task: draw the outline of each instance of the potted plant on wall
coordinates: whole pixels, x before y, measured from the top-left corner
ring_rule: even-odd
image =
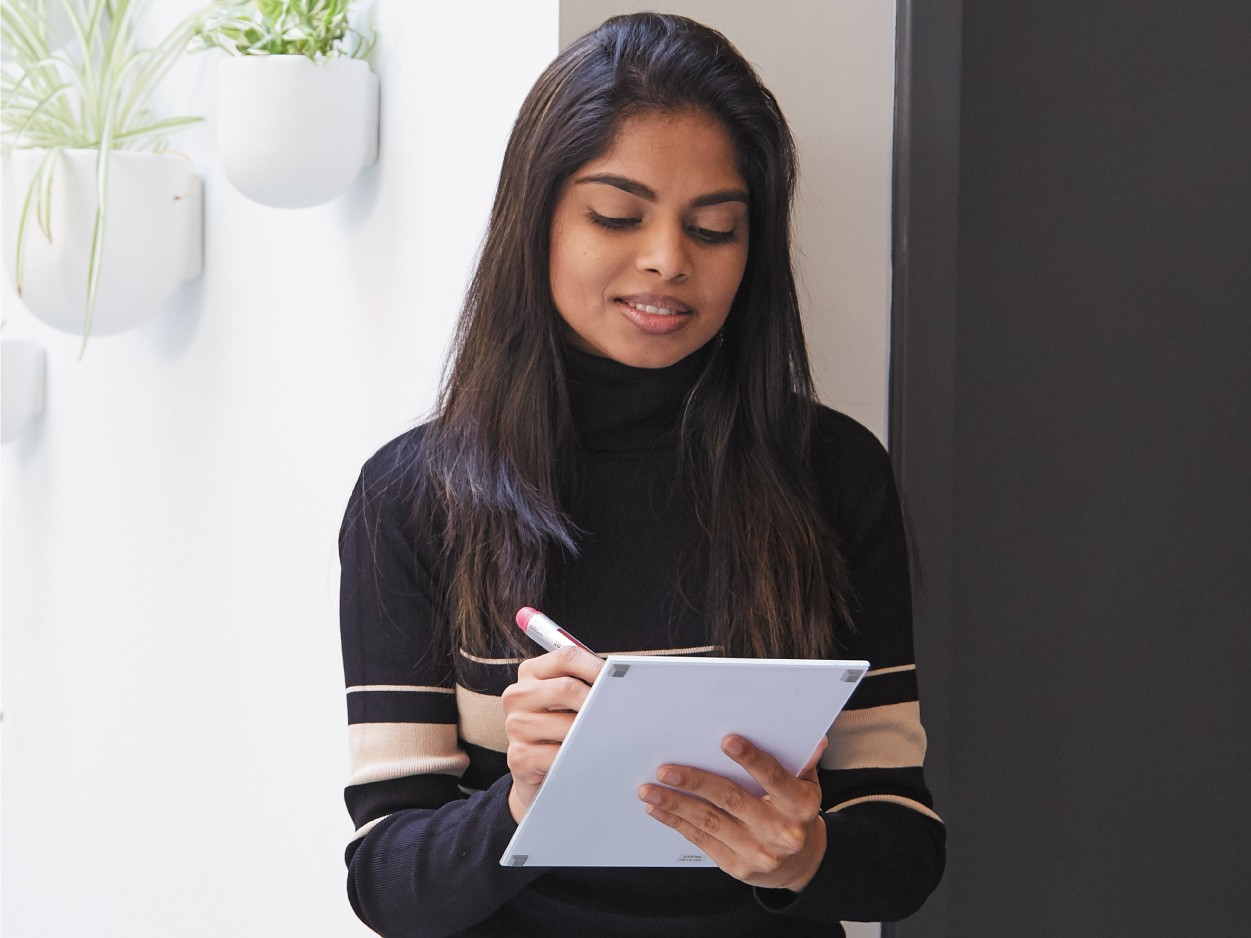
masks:
[[[362,168],[376,161],[378,145],[379,84],[367,61],[374,40],[351,26],[352,0],[247,0],[216,5],[201,23],[192,48],[220,48],[230,55],[219,64],[218,146],[223,172],[236,188],[252,200],[273,207],[300,208],[326,203],[348,189]]]
[[[60,330],[82,334],[84,350],[88,337],[132,329],[154,316],[184,281],[200,274],[203,260],[203,200],[198,176],[188,157],[162,149],[165,135],[196,121],[198,117],[155,118],[149,111],[153,92],[187,45],[197,17],[187,18],[157,46],[138,49],[133,30],[142,5],[131,0],[3,0],[0,9],[3,26],[3,164],[5,268],[25,306],[40,320]]]

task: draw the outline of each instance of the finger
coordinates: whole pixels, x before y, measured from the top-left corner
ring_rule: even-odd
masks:
[[[817,782],[817,777],[816,770],[822,756],[828,745],[829,741],[828,736],[822,736],[816,748],[805,765],[798,774],[799,777],[810,781]]]
[[[793,819],[807,819],[820,810],[820,790],[813,775],[805,778],[792,775],[770,754],[738,735],[729,735],[723,741],[723,751],[748,772],[751,776],[765,791],[767,801]]]
[[[690,809],[682,812],[666,803],[667,809],[681,814],[696,823],[702,823],[704,809],[711,805],[727,815],[750,826],[758,823],[773,808],[735,782],[718,774],[687,766],[664,765],[657,771],[657,779],[665,788],[654,786],[660,790],[663,798],[659,801],[652,799],[650,803],[661,804],[666,797],[673,805],[689,803]],[[694,796],[686,798],[684,793]]]
[[[503,692],[503,704],[507,714],[517,710],[544,711],[579,711],[591,688],[579,678],[571,675],[559,675],[544,679],[524,677]]]
[[[707,803],[680,793],[657,787],[661,804],[647,804],[644,809],[654,819],[673,829],[710,858],[726,873],[740,879],[771,872],[777,869],[786,853],[766,844],[754,837],[737,821]]]
[[[576,646],[566,647],[523,661],[519,668],[519,678],[523,675],[543,679],[549,679],[564,676],[576,677],[588,685],[594,682],[604,664],[603,659],[584,649]]]
[[[673,829],[716,863],[718,867],[725,869],[733,860],[735,856],[733,849],[720,840],[717,836],[692,823],[681,816],[654,805],[646,804],[644,807],[648,815],[657,821]]]
[[[537,788],[544,780],[559,750],[559,744],[543,742],[539,743],[522,742],[510,745],[507,754],[507,764],[515,784],[520,783],[531,788]]]
[[[733,829],[739,822],[708,802],[673,789],[655,785],[644,785],[639,788],[639,797],[649,815],[662,823],[677,830],[692,843],[711,855],[720,848],[732,850],[726,842],[734,839],[737,832]]]
[[[517,743],[561,743],[567,736],[575,714],[565,711],[542,711],[518,710],[507,714],[504,723],[505,733],[510,745]]]
[[[716,837],[737,852],[751,854],[755,851],[764,851],[771,856],[786,855],[800,849],[804,839],[803,822],[815,812],[799,808],[788,810],[774,802],[758,798],[731,780],[715,774],[685,766],[662,766],[657,778],[670,788],[643,785],[639,793],[642,800],[681,818],[697,828]]]
[[[802,856],[815,829],[816,816],[805,821],[789,820],[776,813],[759,827],[747,825],[703,800],[672,789],[646,785],[640,787],[639,796],[645,802],[648,815],[673,829],[712,858],[724,872],[742,881],[761,886],[783,885],[794,878],[796,859]]]

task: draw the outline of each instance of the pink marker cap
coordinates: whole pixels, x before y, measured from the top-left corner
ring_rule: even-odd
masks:
[[[532,617],[538,614],[538,610],[528,606],[519,610],[516,614],[515,618],[517,626],[524,632],[527,628]]]

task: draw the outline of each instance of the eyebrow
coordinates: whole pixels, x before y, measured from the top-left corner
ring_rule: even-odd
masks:
[[[630,194],[654,203],[657,199],[656,193],[644,184],[626,177],[605,173],[581,177],[575,180],[575,184],[600,184],[612,186]],[[696,208],[722,204],[728,202],[738,202],[749,204],[748,192],[741,189],[725,189],[699,196],[691,202],[691,206]]]

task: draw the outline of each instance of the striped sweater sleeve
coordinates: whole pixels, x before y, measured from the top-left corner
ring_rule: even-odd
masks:
[[[500,867],[497,862],[516,827],[507,806],[509,776],[479,792],[461,787],[469,760],[458,738],[459,716],[451,662],[439,633],[433,538],[411,519],[404,477],[405,448],[397,441],[368,462],[351,496],[340,534],[341,585],[340,604],[342,646],[347,690],[348,734],[351,773],[344,797],[356,831],[347,849],[349,899],[360,919],[383,936],[445,935],[461,930],[488,915],[540,874]]]
[[[897,493],[886,452],[868,431],[832,413],[845,423],[818,459],[818,469],[840,480],[839,504],[830,506],[850,578],[850,612],[855,627],[843,644],[846,657],[869,660],[871,669],[829,732],[829,742],[819,767],[829,848],[815,878],[801,894],[760,893],[765,905],[804,917],[858,921],[894,921],[915,912],[941,879],[945,858],[945,829],[925,785],[922,768],[926,745],[918,698],[917,670],[913,653],[910,578],[905,532]]]

